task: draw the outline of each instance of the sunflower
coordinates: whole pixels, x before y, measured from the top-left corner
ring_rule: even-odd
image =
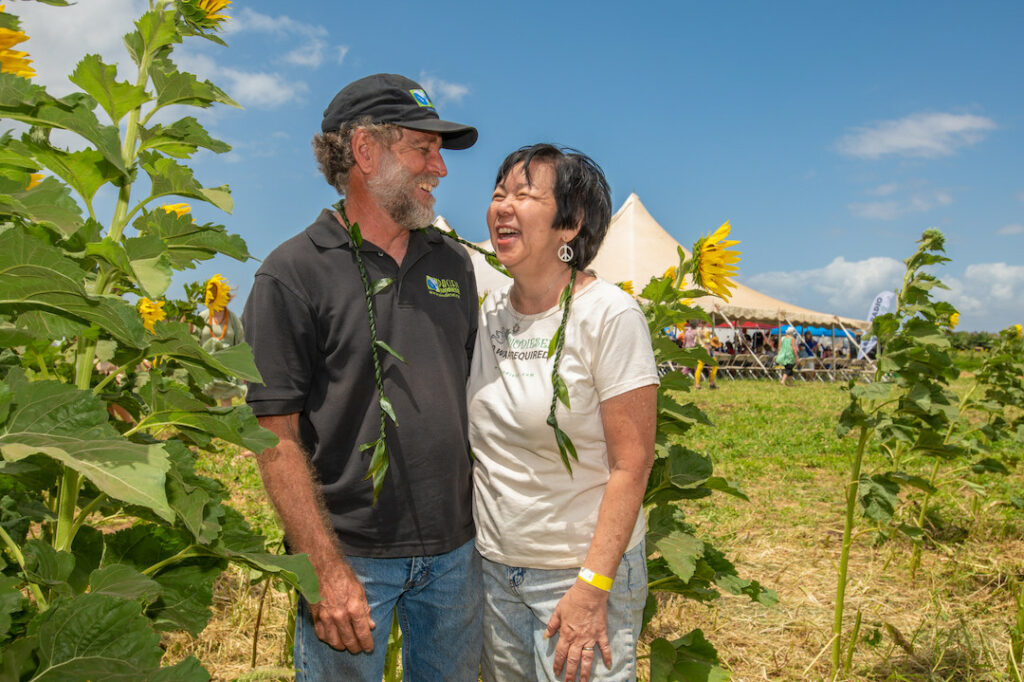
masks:
[[[225,309],[230,299],[230,294],[231,288],[227,283],[226,279],[220,274],[216,274],[209,279],[206,283],[204,291],[204,304],[213,312],[218,312]]]
[[[180,217],[189,214],[191,210],[190,205],[186,203],[178,203],[174,204],[165,204],[160,207],[167,213],[173,213]]]
[[[1024,335],[1024,328],[1021,324],[1017,324],[1012,327],[1014,330],[1017,338],[1022,338]]]
[[[190,22],[200,28],[211,29],[218,29],[220,23],[230,19],[229,15],[220,13],[231,4],[232,0],[184,0],[181,4],[181,10],[184,17]]]
[[[727,301],[732,295],[730,288],[737,286],[729,279],[736,275],[738,270],[735,265],[740,259],[740,253],[727,248],[736,245],[739,241],[725,239],[730,233],[730,225],[727,220],[712,235],[702,237],[694,244],[691,271],[695,285],[712,293]]]
[[[663,275],[663,277],[668,277],[675,281],[677,274],[677,270],[675,266],[672,266],[667,269]]]
[[[618,282],[617,286],[624,291],[630,294],[630,295],[634,295],[634,291],[633,284],[631,280]]]
[[[21,51],[10,49],[14,46],[30,38],[22,31],[17,31],[6,28],[0,28],[0,71],[13,74],[21,77],[28,78],[36,75],[35,71],[30,65],[32,60],[27,59],[28,53]],[[0,12],[4,11],[4,5],[0,5]]]
[[[142,297],[138,303],[137,308],[143,321],[144,327],[151,333],[155,333],[155,322],[166,319],[166,315],[163,309],[164,301],[152,301],[148,298]]]
[[[29,183],[26,188],[27,190],[31,190],[40,184],[45,176],[43,173],[30,173],[30,179]]]
[[[959,320],[960,316],[958,312],[955,312],[950,315],[949,322],[949,328],[954,329],[959,324]]]

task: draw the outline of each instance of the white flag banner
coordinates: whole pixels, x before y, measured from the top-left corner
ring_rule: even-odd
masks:
[[[867,317],[868,323],[872,322],[875,317],[889,312],[893,308],[896,298],[896,293],[892,291],[883,291],[876,296],[872,302]],[[862,340],[857,358],[865,358],[868,354],[877,344],[877,338],[874,336]]]

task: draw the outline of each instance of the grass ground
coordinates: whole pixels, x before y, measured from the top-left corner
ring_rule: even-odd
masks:
[[[715,427],[699,427],[688,444],[713,456],[717,473],[739,483],[751,498],[750,504],[722,494],[688,504],[686,511],[734,561],[744,577],[755,578],[778,591],[780,604],[769,609],[728,594],[709,607],[668,598],[642,642],[661,636],[673,639],[699,626],[715,645],[734,680],[828,680],[833,601],[842,527],[843,485],[854,440],[837,440],[833,428],[847,399],[838,386],[816,383],[786,388],[767,382],[722,380],[718,391],[701,390],[692,397],[715,421]],[[859,610],[863,620],[849,680],[1004,680],[1014,611],[1010,580],[1024,581],[1024,512],[1005,502],[1024,489],[1024,466],[1016,465],[1011,476],[988,482],[983,496],[963,483],[950,484],[936,499],[931,531],[942,540],[926,550],[915,580],[909,576],[910,542],[895,539],[876,546],[873,530],[862,521],[852,557],[847,598],[847,634]],[[250,585],[248,576],[230,571],[217,587],[213,620],[198,639],[178,635],[166,641],[171,659],[194,652],[217,679],[287,679],[288,597],[275,589],[267,592],[254,669],[251,665],[253,631],[263,587]],[[272,538],[280,534],[261,488],[253,459],[230,454],[210,458],[204,466],[232,487],[234,504]],[[886,462],[875,452],[865,461],[865,473],[885,471]],[[1004,450],[1002,456],[1018,460],[1021,454]]]

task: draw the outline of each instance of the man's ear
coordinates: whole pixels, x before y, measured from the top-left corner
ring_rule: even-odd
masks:
[[[363,128],[358,128],[353,132],[351,140],[351,145],[356,166],[357,166],[364,175],[369,174],[375,170],[382,150],[379,141]]]

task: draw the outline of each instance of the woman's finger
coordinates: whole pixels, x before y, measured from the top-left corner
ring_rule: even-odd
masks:
[[[575,681],[579,669],[582,656],[581,646],[575,645],[568,650],[566,661],[566,665],[565,680],[568,682]]]
[[[612,660],[611,647],[606,635],[602,634],[597,643],[598,650],[599,650],[606,667],[611,670],[612,664]]]
[[[590,645],[582,648],[579,672],[580,676],[580,682],[588,682],[591,674],[595,651],[595,644]]]

